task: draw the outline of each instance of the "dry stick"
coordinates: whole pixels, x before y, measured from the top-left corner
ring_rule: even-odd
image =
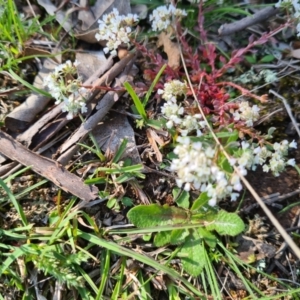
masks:
[[[227,24],[222,25],[219,29],[218,32],[220,36],[222,36],[229,35],[242,30],[248,27],[266,20],[280,11],[280,8],[268,7],[257,12],[250,16],[244,18],[240,20],[233,23]]]
[[[96,108],[97,112],[94,114],[83,123],[81,125],[71,138],[64,143],[59,149],[60,155],[56,160],[63,165],[66,165],[78,148],[77,142],[82,142],[87,136],[98,124],[105,116],[109,112],[110,108],[114,105],[116,97],[120,97],[125,91],[111,91],[106,93],[100,101]],[[128,77],[128,73],[133,64],[127,63],[127,67],[117,79],[115,86],[119,86],[129,79]]]
[[[283,103],[290,118],[300,138],[300,131],[297,123],[294,117],[293,116],[292,112],[290,108],[289,104],[288,104],[286,99],[274,91],[275,90],[270,89],[269,92],[270,93],[271,93],[277,97],[281,100],[282,100]]]
[[[264,203],[248,181],[240,172],[236,166],[233,166],[235,171],[239,176],[246,187],[250,192],[255,199],[259,204],[267,216],[284,239],[293,251],[300,260],[300,250],[292,239],[271,212]],[[199,110],[205,122],[207,127],[210,131],[216,143],[220,148],[225,157],[230,161],[230,157],[218,139],[207,120],[207,119],[199,103],[194,89],[187,69],[184,59],[181,47],[180,46],[181,58],[187,79],[193,95],[195,101],[198,105]]]
[[[7,134],[0,130],[0,151],[6,156],[13,160],[17,161],[23,165],[27,166],[31,166],[32,170],[37,173],[51,181],[56,185],[65,191],[74,195],[85,201],[90,201],[96,199],[98,192],[98,188],[94,186],[89,186],[84,184],[84,183],[80,178],[66,170],[63,166],[59,166],[56,162],[47,158],[41,156],[28,149],[18,142],[14,140],[11,136]]]
[[[265,196],[262,197],[262,199],[267,205],[271,205],[272,206],[276,202],[280,202],[285,200],[300,193],[300,189],[298,189],[294,191],[283,195],[280,195],[280,193],[275,193]],[[243,209],[241,210],[245,212],[245,213],[249,213],[252,209],[257,207],[259,206],[258,203],[254,203]]]

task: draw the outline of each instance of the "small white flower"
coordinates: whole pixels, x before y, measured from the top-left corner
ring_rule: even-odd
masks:
[[[294,158],[290,159],[289,159],[286,164],[291,166],[295,166],[296,163]]]
[[[55,104],[63,103],[62,108],[62,112],[68,112],[67,119],[72,119],[80,111],[83,113],[87,111],[85,100],[89,91],[81,86],[81,78],[79,77],[76,79],[64,79],[77,75],[77,67],[79,63],[76,60],[73,64],[69,59],[66,63],[59,65],[55,68],[54,72],[48,75],[44,80],[44,86],[47,86],[49,92],[56,100]]]
[[[297,144],[294,139],[289,145],[289,148],[293,148],[297,149]]]
[[[233,116],[234,120],[239,121],[239,120],[244,121],[247,126],[249,127],[253,126],[253,122],[258,120],[259,116],[259,112],[260,110],[258,106],[256,105],[252,105],[254,106],[250,107],[248,102],[246,101],[242,101],[244,102],[239,103],[239,109],[233,113]]]
[[[269,172],[270,169],[268,165],[263,165],[263,171],[265,172]]]
[[[230,197],[231,195],[231,201],[236,201],[239,196],[239,193],[231,193]]]
[[[118,9],[114,8],[113,11],[108,14],[105,14],[102,18],[102,20],[98,20],[99,26],[99,32],[95,33],[95,37],[98,41],[103,40],[107,41],[106,47],[103,49],[104,53],[110,52],[112,56],[116,56],[118,47],[122,45],[128,48],[130,45],[130,36],[132,33],[131,27],[135,25],[138,20],[138,15],[128,14],[127,16],[119,15]]]
[[[175,8],[176,7],[171,4],[167,7],[168,6],[161,6],[155,9],[150,16],[149,19],[152,23],[152,28],[154,31],[158,31],[165,30],[171,25],[173,21],[173,17],[175,17],[179,18],[187,15],[186,11],[184,10],[179,9]]]
[[[214,206],[216,206],[217,200],[215,198],[211,198],[208,202],[209,205],[213,207]]]

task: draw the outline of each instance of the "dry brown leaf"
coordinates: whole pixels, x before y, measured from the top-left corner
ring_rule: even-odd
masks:
[[[170,36],[172,34],[166,34],[165,32],[161,32],[163,33],[160,33],[157,43],[157,47],[159,47],[163,46],[164,50],[168,57],[168,64],[171,68],[175,69],[179,67],[180,65],[180,49],[178,44],[174,42],[171,41]]]
[[[158,162],[162,162],[163,158],[161,152],[160,152],[156,143],[158,137],[159,142],[161,142],[160,138],[157,135],[154,131],[153,129],[149,128],[147,130],[147,137],[150,144],[156,155],[156,158]]]
[[[293,49],[293,51],[292,49],[288,55],[289,57],[293,57],[299,59],[300,59],[300,49]]]

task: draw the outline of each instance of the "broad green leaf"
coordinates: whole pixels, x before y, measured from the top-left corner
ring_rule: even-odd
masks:
[[[186,222],[190,220],[190,216],[189,212],[183,209],[175,207],[170,207],[166,205],[162,206],[155,204],[149,205],[143,205],[137,206],[133,208],[128,212],[127,216],[130,221],[136,226],[140,228],[144,228],[153,226],[166,225],[178,224]]]
[[[250,63],[250,64],[254,64],[258,61],[257,60],[255,56],[245,55],[245,57],[246,61]]]
[[[267,63],[271,62],[275,59],[274,55],[269,54],[263,57],[263,58],[258,61],[261,63]]]
[[[204,228],[203,227],[199,227],[198,229],[197,227],[198,232],[200,235],[204,240],[207,245],[211,248],[215,248],[216,246],[217,240],[216,236]]]
[[[189,235],[189,231],[188,230],[180,229],[175,229],[170,233],[169,231],[170,237],[171,235],[170,242],[173,245],[178,245],[183,243],[188,235]]]
[[[177,187],[176,187],[172,190],[172,194],[174,199],[178,206],[183,208],[188,209],[190,205],[189,200],[190,196],[189,193]]]
[[[241,218],[235,213],[229,213],[223,210],[219,211],[215,218],[215,220],[206,225],[206,229],[210,231],[215,230],[221,235],[226,235],[235,236],[242,232],[245,228],[245,226]]]
[[[171,232],[169,231],[161,231],[156,234],[154,238],[154,244],[156,247],[160,247],[164,246],[168,244],[170,244],[171,234]]]
[[[202,243],[202,240],[199,234],[194,230],[193,231],[190,235],[186,240],[186,241],[180,250],[179,249],[178,255],[181,259],[184,270],[189,274],[196,277],[197,276],[201,273],[204,267],[206,262],[205,259],[205,249]]]

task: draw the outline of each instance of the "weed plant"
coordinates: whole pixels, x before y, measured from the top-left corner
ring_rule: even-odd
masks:
[[[3,209],[8,202],[12,204],[22,222],[17,228],[1,229],[0,244],[0,299],[5,299],[8,294],[14,293],[23,299],[46,299],[54,297],[89,299],[154,299],[153,287],[168,292],[168,299],[223,299],[225,294],[231,293],[219,278],[215,268],[223,264],[241,280],[246,299],[298,299],[299,289],[239,259],[235,254],[234,237],[245,231],[245,224],[236,212],[227,212],[219,207],[220,200],[237,201],[241,198],[243,176],[260,165],[265,172],[271,172],[276,177],[288,166],[296,166],[295,159],[288,159],[288,150],[297,146],[295,141],[272,142],[273,127],[264,133],[258,132],[253,126],[260,116],[261,107],[267,100],[266,95],[255,95],[239,83],[228,80],[228,74],[242,62],[247,54],[255,48],[268,42],[273,35],[291,24],[291,19],[276,29],[257,38],[251,37],[247,46],[224,56],[209,39],[204,23],[203,3],[186,11],[171,5],[156,8],[151,12],[152,28],[160,32],[164,31],[178,43],[183,67],[173,68],[167,65],[162,55],[133,40],[133,32],[130,26],[136,26],[137,16],[121,16],[115,10],[100,21],[98,34],[106,34],[110,41],[105,50],[115,55],[119,46],[134,47],[143,54],[146,63],[143,73],[150,86],[142,98],[138,96],[138,88],[126,82],[124,86],[133,101],[131,108],[136,117],[136,125],[140,130],[149,129],[167,133],[168,140],[160,150],[164,156],[159,172],[168,172],[176,177],[176,185],[172,190],[173,205],[153,203],[149,205],[137,205],[134,200],[126,195],[128,186],[141,189],[140,184],[145,178],[142,165],[132,165],[130,160],[121,160],[128,141],[123,141],[113,157],[104,156],[91,134],[92,145],[80,145],[98,157],[99,165],[85,183],[98,185],[102,188],[99,194],[100,203],[108,200],[106,207],[119,213],[123,208],[130,208],[126,218],[136,227],[105,228],[86,212],[77,208],[75,198],[69,199],[65,207],[60,206],[60,193],[56,209],[48,214],[48,227],[36,227],[29,223],[22,207],[7,185],[7,181],[0,180],[1,187],[7,196],[2,202]],[[65,102],[64,108],[70,121],[80,113],[84,114],[88,91],[82,85],[78,78],[65,80],[65,70],[68,66],[76,69],[76,63],[68,62],[58,67],[46,80],[49,92],[58,102]],[[3,37],[8,41],[3,51],[12,59],[20,50],[20,46],[32,33],[16,16],[13,1],[8,1],[7,7],[0,5],[11,27],[15,31]],[[276,291],[274,296],[268,296],[253,281],[262,276],[273,286],[285,290]],[[197,28],[184,28],[179,19],[198,11],[197,19],[191,18]],[[161,110],[150,116],[147,110],[152,99],[161,99],[162,105]],[[192,48],[189,33],[197,36],[197,46]],[[233,89],[240,99],[232,98]],[[256,103],[250,103],[249,97]]]

